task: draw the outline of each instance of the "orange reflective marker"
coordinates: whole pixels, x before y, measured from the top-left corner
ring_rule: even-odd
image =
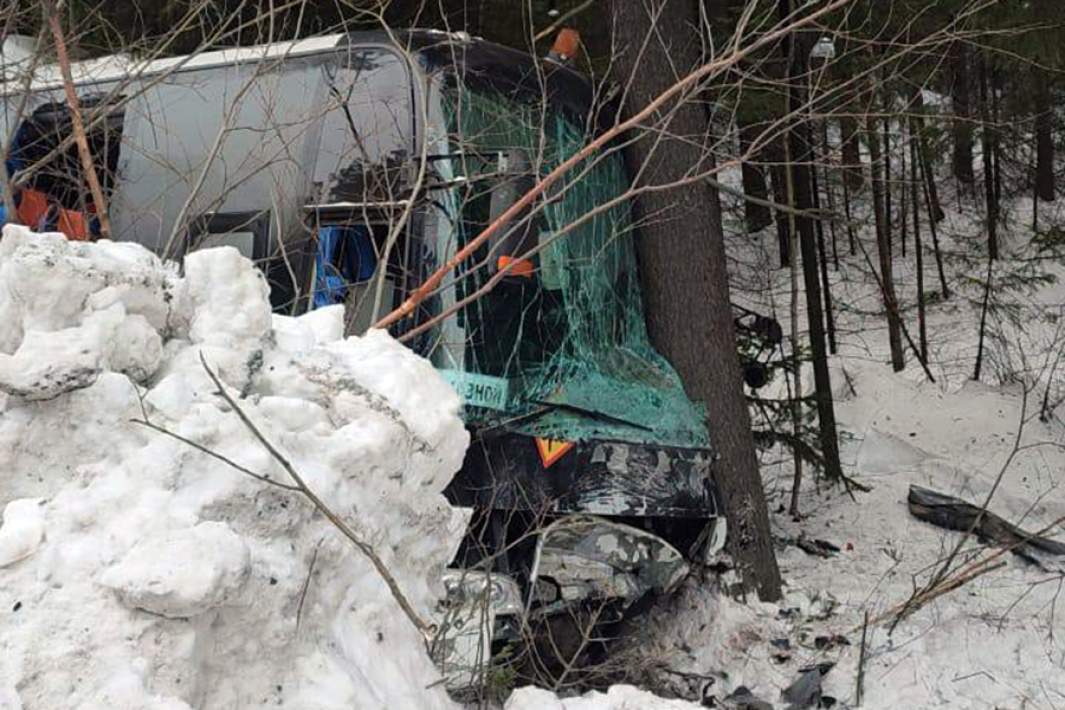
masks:
[[[498,257],[497,264],[497,269],[501,271],[509,266],[508,275],[526,278],[531,278],[534,273],[534,266],[531,260],[519,258],[504,255]]]
[[[535,441],[544,469],[548,468],[575,446],[575,442],[569,442],[565,441],[540,438],[536,438]]]
[[[562,28],[558,33],[551,49],[551,53],[557,55],[563,63],[571,59],[576,55],[579,48],[581,39],[578,31],[572,28]]]

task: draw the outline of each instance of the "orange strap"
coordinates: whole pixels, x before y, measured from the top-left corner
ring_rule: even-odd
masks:
[[[528,259],[523,259],[504,255],[498,257],[497,264],[497,269],[500,270],[510,267],[507,273],[510,276],[516,276],[526,278],[532,278],[534,271],[534,266],[532,261]]]

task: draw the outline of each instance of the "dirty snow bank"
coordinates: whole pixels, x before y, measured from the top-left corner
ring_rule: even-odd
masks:
[[[505,706],[505,710],[687,710],[702,707],[682,700],[661,698],[632,686],[614,685],[606,693],[590,692],[580,697],[560,699],[554,694],[542,689],[529,687],[520,689],[513,694]]]
[[[77,243],[8,225],[0,242],[0,662],[0,709],[114,708],[131,709],[236,708],[270,705],[310,709],[452,707],[418,635],[365,559],[300,495],[253,479],[201,451],[130,421],[142,417],[278,482],[287,477],[216,394],[200,363],[201,354],[268,438],[286,454],[311,487],[379,553],[419,612],[426,617],[436,598],[432,581],[449,560],[465,526],[465,516],[449,507],[440,493],[461,462],[468,437],[457,414],[458,398],[425,362],[380,332],[344,340],[341,309],[325,309],[297,319],[271,315],[263,276],[231,247],[198,252],[185,258],[184,277],[139,246],[123,243]]]

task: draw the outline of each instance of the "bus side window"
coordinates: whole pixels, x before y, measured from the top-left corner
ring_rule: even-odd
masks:
[[[314,288],[314,307],[318,308],[345,302],[348,296],[348,290],[370,280],[377,266],[377,257],[371,228],[365,225],[323,225],[318,230],[318,243],[315,262],[316,280]]]
[[[72,122],[69,109],[65,103],[55,102],[41,105],[22,121],[15,133],[7,163],[8,175],[19,178],[20,188],[16,192],[16,217],[32,229],[61,231],[72,239],[88,239],[99,235],[99,222],[95,215],[97,210],[87,184],[76,145],[72,138]],[[89,127],[87,134],[90,152],[105,199],[110,197],[115,185],[120,154],[124,115],[123,110],[110,108],[101,97],[87,97],[81,100]],[[109,112],[103,120],[95,121],[98,109]]]

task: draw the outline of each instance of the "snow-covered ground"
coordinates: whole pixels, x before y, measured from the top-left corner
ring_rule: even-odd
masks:
[[[891,372],[881,300],[863,258],[842,255],[840,270],[831,272],[840,347],[831,364],[845,473],[872,490],[849,495],[842,487],[811,482],[808,468],[797,522],[785,514],[793,478],[789,455],[770,451],[763,466],[786,595],[780,604],[741,603],[720,595],[715,580],[692,580],[681,595],[656,612],[643,639],[644,654],[674,674],[649,674],[667,691],[680,672],[714,681],[705,692],[721,700],[740,685],[781,708],[780,691],[799,677],[799,669],[826,662],[836,664],[824,679],[824,692],[842,706],[855,706],[863,619],[874,619],[907,600],[951,550],[960,537],[915,519],[907,510],[907,491],[914,483],[981,504],[1013,450],[1021,422],[1020,450],[1006,469],[989,509],[1033,532],[1065,518],[1065,426],[1060,409],[1041,422],[1040,409],[1048,385],[1052,404],[1062,391],[1062,371],[1050,368],[1065,346],[1060,320],[1065,304],[1065,268],[1055,260],[1036,265],[1057,279],[1020,292],[996,288],[992,299],[1000,311],[991,317],[982,381],[971,381],[977,346],[981,286],[987,261],[979,206],[946,193],[947,218],[939,225],[953,297],[929,307],[930,366],[937,382],[930,382],[909,350],[906,371]],[[1007,564],[920,608],[891,629],[891,619],[867,628],[862,708],[1065,708],[1065,561],[1048,560],[1041,568],[1006,554]],[[756,238],[733,238],[730,242],[735,299],[779,319],[789,333],[789,275],[776,267],[775,235],[771,227]],[[1003,239],[1008,248],[994,275],[999,283],[1032,267],[1030,200],[1011,201]],[[895,270],[908,328],[917,340],[912,240],[905,259],[896,251]],[[811,556],[790,542],[801,536],[828,541],[841,550],[827,558]],[[1065,202],[1040,207],[1043,226],[1065,217]],[[940,290],[931,252],[924,259],[926,289]],[[875,243],[868,223],[858,232],[875,263]],[[1065,540],[1065,526],[1058,525],[1049,536]],[[846,231],[838,235],[841,253],[846,249]],[[926,250],[932,245],[926,223],[923,232]],[[806,371],[804,387],[812,385],[812,373]],[[973,539],[965,550],[983,548]]]
[[[781,604],[740,603],[721,596],[714,585],[695,581],[652,622],[649,654],[676,670],[717,677],[718,698],[743,684],[765,699],[778,703],[778,691],[795,681],[801,668],[828,661],[837,665],[824,679],[825,694],[854,706],[864,613],[873,618],[908,599],[958,538],[911,516],[906,505],[908,486],[917,484],[982,503],[1012,445],[1020,412],[1020,394],[974,383],[947,395],[934,386],[906,383],[880,363],[849,364],[857,395],[837,407],[842,432],[851,442],[845,451],[850,475],[873,490],[850,497],[840,488],[823,486],[819,494],[810,481],[800,503],[805,518],[793,522],[781,509],[773,516],[774,532],[782,540],[804,536],[834,543],[841,551],[827,558],[813,557],[792,544],[778,546],[778,558],[787,587]],[[868,629],[863,708],[1065,708],[1065,621],[1055,607],[1063,588],[1062,566],[1042,570],[1014,558],[1008,564],[921,608],[889,632],[890,621]],[[1010,468],[990,508],[1032,531],[1065,516],[1065,498],[1061,488],[1065,454],[1054,447],[1037,447],[1022,454]],[[1036,421],[1027,425],[1024,442],[1061,441],[1060,427],[1047,427]],[[778,481],[783,495],[791,482]]]

